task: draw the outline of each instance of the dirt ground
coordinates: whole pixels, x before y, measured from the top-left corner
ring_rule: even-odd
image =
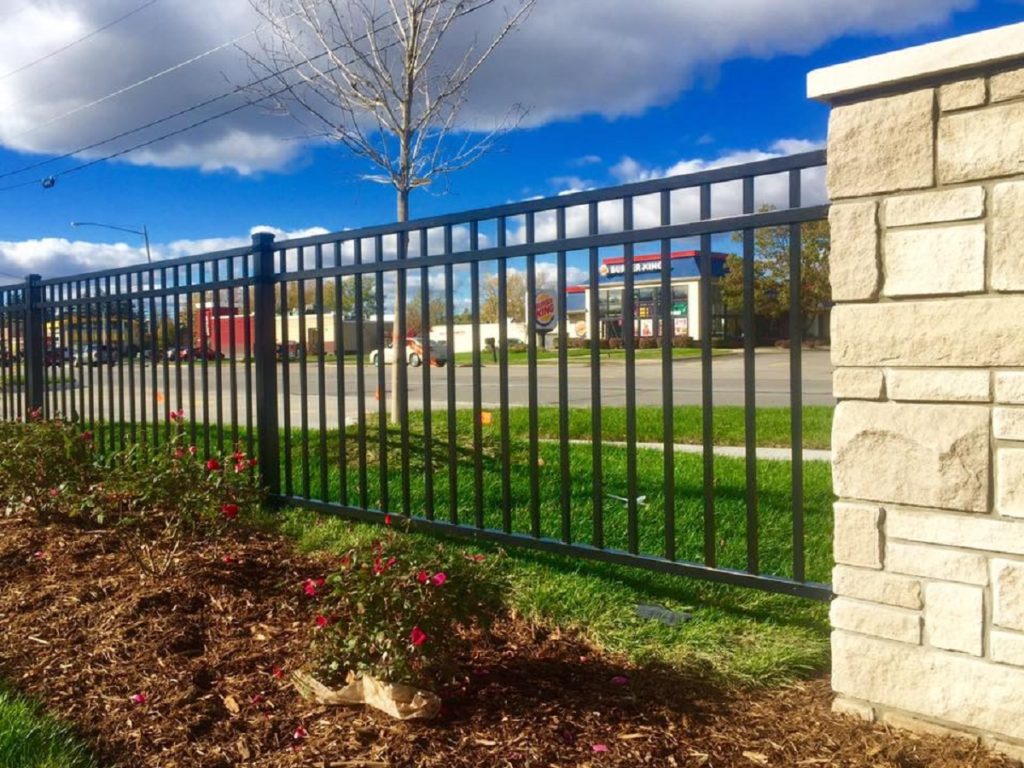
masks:
[[[108,533],[37,524],[17,518],[0,518],[0,678],[47,704],[49,709],[75,725],[105,767],[216,768],[233,766],[341,768],[526,768],[556,766],[718,766],[985,767],[1017,765],[962,741],[910,735],[832,715],[827,678],[759,692],[723,690],[668,669],[633,668],[595,651],[574,638],[506,619],[479,641],[465,664],[465,684],[443,692],[443,715],[432,723],[404,724],[364,709],[323,708],[300,699],[288,679],[302,665],[316,611],[302,596],[302,581],[325,573],[328,561],[297,554],[284,539],[254,533],[229,542],[190,545],[172,577],[148,579]]]

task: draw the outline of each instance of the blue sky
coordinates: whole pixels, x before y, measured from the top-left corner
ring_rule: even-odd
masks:
[[[522,60],[500,59],[470,103],[478,115],[497,114],[504,85],[525,103],[536,91],[539,105],[524,126],[506,135],[492,154],[450,178],[448,188],[414,193],[411,208],[414,217],[550,194],[582,186],[600,186],[756,150],[769,151],[781,140],[820,142],[825,138],[828,109],[805,98],[804,78],[812,68],[1024,20],[1024,5],[1018,0],[931,0],[907,4],[898,23],[884,19],[892,2],[877,2],[877,20],[867,11],[807,42],[786,40],[787,25],[796,37],[807,32],[799,1],[788,0],[775,29],[760,39],[756,27],[688,58],[670,56],[672,33],[637,24],[637,29],[587,28],[597,41],[616,41],[586,55],[603,57],[595,83],[589,80],[591,68],[565,41],[572,20],[562,29],[523,32],[512,53],[560,50],[578,61],[550,61],[550,93],[540,93],[536,73],[521,74]],[[70,229],[70,220],[91,220],[131,226],[147,225],[160,255],[172,255],[245,238],[253,226],[268,225],[287,232],[353,227],[393,220],[394,200],[391,190],[358,178],[367,168],[338,148],[304,144],[295,126],[282,126],[282,118],[259,113],[245,117],[229,136],[200,136],[190,146],[187,133],[163,154],[132,155],[60,179],[52,190],[36,185],[0,192],[0,271],[57,273],[137,260],[139,239],[103,230]],[[0,56],[0,174],[135,125],[224,89],[227,58],[221,58],[197,84],[196,71],[156,80],[120,103],[115,99],[34,132],[31,126],[210,46],[168,26],[157,4],[116,26],[117,36],[89,40],[22,73],[3,75],[141,4],[134,0],[50,0],[68,23],[34,45],[26,30],[22,44]],[[250,25],[240,11],[207,21],[203,33],[215,45]],[[22,11],[25,0],[2,0],[0,23],[16,24],[36,11]],[[612,26],[621,0],[588,0],[594,5],[617,6],[607,14]],[[0,179],[0,185],[36,178],[37,172]],[[580,90],[580,104],[566,106],[566,95]],[[266,121],[275,121],[272,140],[261,132]],[[47,172],[69,167],[80,159],[49,165]],[[704,23],[729,25],[728,13]],[[527,25],[546,21],[536,12]],[[808,0],[802,5],[817,8],[821,0]]]

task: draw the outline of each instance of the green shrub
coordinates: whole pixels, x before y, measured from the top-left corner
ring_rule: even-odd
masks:
[[[501,609],[504,590],[495,556],[468,556],[441,544],[426,551],[409,546],[405,538],[389,529],[383,539],[348,551],[342,559],[342,568],[322,581],[306,581],[305,594],[320,601],[313,655],[318,676],[334,684],[343,683],[349,673],[366,674],[388,682],[409,684],[432,690],[454,679],[458,671],[457,658],[470,645],[465,630],[487,626]]]
[[[0,422],[0,497],[7,512],[27,512],[36,514],[43,522],[64,513],[64,498],[81,494],[91,483],[95,476],[92,434],[62,420],[42,421],[39,411],[32,411],[26,422]]]

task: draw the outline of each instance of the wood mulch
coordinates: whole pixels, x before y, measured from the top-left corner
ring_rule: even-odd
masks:
[[[367,709],[319,707],[298,697],[288,675],[302,665],[314,625],[315,605],[301,594],[304,579],[324,574],[328,560],[298,554],[285,539],[263,534],[243,534],[229,542],[196,542],[183,554],[173,577],[147,579],[109,534],[0,517],[0,678],[45,703],[49,709],[75,725],[104,767],[219,768],[226,766],[372,768],[517,768],[559,766],[744,766],[998,767],[1016,765],[964,741],[914,736],[832,715],[827,678],[759,691],[724,690],[669,669],[635,668],[593,650],[579,640],[509,619],[500,623],[465,662],[465,684],[444,692],[443,716],[431,723],[398,723]]]

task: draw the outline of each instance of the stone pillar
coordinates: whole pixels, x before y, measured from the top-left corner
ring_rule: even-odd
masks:
[[[830,103],[828,182],[831,199],[834,391],[838,400],[833,431],[833,475],[836,494],[832,677],[837,710],[922,730],[951,730],[1024,757],[1024,23],[813,72],[808,79],[809,96]]]

